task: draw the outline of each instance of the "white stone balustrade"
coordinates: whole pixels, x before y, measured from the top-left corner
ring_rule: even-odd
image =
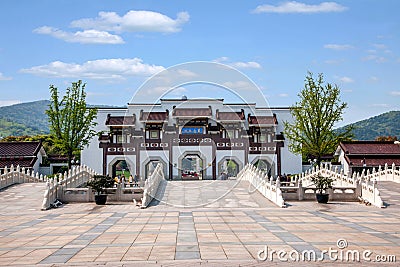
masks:
[[[146,208],[154,198],[156,195],[160,184],[163,179],[164,181],[164,175],[162,165],[163,164],[159,163],[158,164],[151,175],[146,179],[144,187],[142,202],[141,208]]]
[[[247,164],[238,174],[236,178],[247,181],[257,190],[264,196],[275,204],[280,207],[286,207],[280,188],[280,182],[278,178],[276,182],[268,178],[268,175],[251,164]]]
[[[352,177],[342,172],[344,170],[338,171],[336,166],[334,170],[326,165],[322,164],[321,168],[315,167],[311,170],[305,172],[295,177],[295,181],[299,181],[303,188],[311,189],[315,188],[311,180],[311,177],[319,174],[326,177],[329,176],[334,180],[333,186],[334,188],[343,190],[356,188],[355,189],[359,197],[365,202],[378,207],[384,207],[384,204],[381,198],[378,186],[380,181],[390,181],[400,183],[400,168],[394,164],[392,164],[390,169],[387,163],[382,169],[381,165],[378,169],[379,170],[373,169],[372,174],[368,169],[365,175],[364,171],[360,174],[353,173]],[[297,188],[301,188],[298,185]],[[286,190],[289,187],[285,187]]]
[[[0,177],[0,189],[2,189],[11,185],[16,184],[25,183],[29,183],[44,182],[47,178],[42,176],[37,173],[34,173],[29,170],[27,170],[24,168],[20,168],[20,166],[14,167],[12,164],[10,168],[6,167],[3,169],[3,173]]]
[[[44,193],[44,197],[42,205],[42,210],[46,210],[50,208],[52,203],[57,199],[63,200],[64,192],[70,188],[77,188],[88,181],[90,178],[96,174],[94,170],[91,169],[86,166],[79,166],[74,168],[67,173],[61,174],[57,177],[53,178],[47,180],[46,185],[46,189]]]

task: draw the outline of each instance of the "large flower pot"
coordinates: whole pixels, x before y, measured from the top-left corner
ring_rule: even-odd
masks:
[[[98,205],[105,205],[107,200],[107,195],[103,195],[105,194],[101,195],[95,195],[95,203]]]
[[[326,203],[324,204],[328,203],[329,198],[329,194],[316,194],[316,198],[318,203]]]

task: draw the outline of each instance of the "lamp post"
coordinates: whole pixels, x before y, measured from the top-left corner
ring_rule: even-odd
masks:
[[[76,160],[72,159],[71,162],[71,167],[74,168],[78,165],[79,165],[79,161],[77,158]]]

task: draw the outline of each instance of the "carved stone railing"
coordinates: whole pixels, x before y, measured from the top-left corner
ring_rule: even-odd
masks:
[[[141,208],[146,208],[154,198],[156,196],[159,186],[161,182],[164,178],[163,167],[161,163],[158,163],[156,167],[153,172],[146,180],[144,186],[142,202]]]
[[[94,170],[91,169],[86,166],[79,166],[70,171],[55,177],[56,178],[47,179],[46,185],[46,189],[44,193],[42,205],[42,210],[46,210],[50,208],[52,203],[57,199],[62,200],[60,201],[65,201],[64,196],[67,191],[71,191],[71,189],[78,188],[89,180],[92,176],[96,174]]]
[[[333,196],[333,199],[342,200],[340,199],[347,200],[354,198],[354,200],[359,200],[377,207],[384,207],[384,203],[381,197],[378,187],[378,183],[381,181],[392,181],[400,184],[400,170],[393,163],[390,169],[386,163],[383,169],[379,166],[378,170],[374,169],[371,174],[369,170],[365,173],[355,173],[351,176],[344,173],[343,170],[338,171],[337,167],[333,168],[323,164],[320,168],[317,166],[295,177],[294,181],[296,186],[282,188],[285,197],[292,198],[293,196],[293,189],[298,190],[297,194],[300,199],[304,199],[301,192],[304,188],[309,191],[315,188],[311,180],[312,177],[319,174],[326,177],[330,177],[334,180],[333,187],[333,193],[340,191],[347,192],[354,190],[353,196],[344,194],[343,193],[342,198]],[[284,193],[291,191],[292,195]]]
[[[269,179],[267,174],[261,170],[256,168],[253,164],[248,164],[238,173],[237,178],[242,180],[249,181],[250,184],[264,196],[275,204],[280,207],[286,207],[282,194],[280,187],[279,177],[275,182],[271,179],[273,178]]]
[[[1,175],[0,176],[0,189],[2,189],[9,186],[14,184],[27,183],[32,183],[43,182],[46,180],[46,176],[40,175],[38,174],[40,173],[34,173],[33,171],[25,169],[26,168],[20,168],[20,166],[14,167],[12,164],[10,168],[5,167],[3,170],[3,174]]]

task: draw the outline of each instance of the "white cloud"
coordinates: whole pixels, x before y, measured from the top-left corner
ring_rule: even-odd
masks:
[[[369,55],[367,56],[362,58],[362,60],[367,61],[375,61],[377,63],[383,63],[387,61],[387,58],[381,56],[373,55]]]
[[[379,78],[375,76],[371,76],[369,79],[370,82],[378,82],[379,80]]]
[[[400,91],[392,91],[391,90],[390,95],[395,96],[400,96]]]
[[[351,45],[345,44],[327,44],[323,46],[325,47],[324,48],[328,49],[337,50],[347,50],[355,48]]]
[[[178,88],[174,88],[170,93],[171,95],[180,96],[184,93],[186,93],[188,90],[184,87],[176,87]]]
[[[20,100],[0,100],[0,106],[9,106],[22,103]]]
[[[257,69],[261,68],[261,65],[259,63],[252,61],[248,61],[250,62],[234,62],[230,64],[232,66],[238,68],[257,68]]]
[[[237,80],[239,81],[229,81],[222,84],[224,86],[229,89],[244,90],[253,90],[257,88],[252,84],[247,81]]]
[[[376,44],[372,44],[373,49],[370,49],[366,50],[367,55],[362,58],[363,61],[374,61],[377,63],[383,63],[389,61],[395,60],[395,57],[390,49],[387,48],[387,45],[380,43],[374,43]]]
[[[373,44],[373,45],[376,49],[385,50],[387,49],[387,46],[384,44]]]
[[[4,74],[0,72],[0,81],[12,80],[12,77],[8,77],[3,75]]]
[[[324,62],[327,64],[333,65],[335,64],[339,64],[344,62],[344,59],[335,59],[333,60],[325,60]]]
[[[258,64],[260,63],[254,61],[242,62],[228,62],[230,61],[228,57],[221,57],[214,60],[213,61],[213,62],[222,63],[233,67],[242,69],[249,68],[253,68],[257,69],[262,68],[261,64]]]
[[[123,39],[120,36],[111,34],[105,31],[91,30],[78,31],[74,33],[65,31],[55,28],[47,26],[43,26],[38,28],[33,31],[35,33],[49,35],[56,38],[67,42],[87,44],[120,44],[124,43]]]
[[[291,2],[286,2],[276,6],[266,4],[257,6],[253,13],[320,13],[337,12],[341,12],[347,10],[347,7],[341,5],[335,2],[323,2],[317,5],[310,5],[294,1],[289,1]]]
[[[197,74],[189,70],[185,69],[177,69],[176,71],[178,75],[186,77],[194,77],[198,76]]]
[[[142,59],[136,58],[131,58],[123,59],[117,58],[115,59],[102,59],[84,62],[83,64],[70,63],[66,63],[59,61],[52,62],[46,65],[35,66],[27,69],[22,69],[21,72],[28,73],[41,76],[65,78],[70,77],[74,78],[78,77],[94,79],[124,79],[129,76],[149,76],[164,70],[165,67],[143,63]]]
[[[229,61],[229,58],[227,57],[220,57],[212,61],[220,63]]]
[[[172,88],[164,86],[157,86],[159,87],[155,87],[149,88],[145,90],[139,90],[137,94],[139,95],[137,96],[152,96],[157,95],[155,96],[163,98],[167,95],[180,96],[188,91],[187,90],[187,89],[183,87]]]
[[[76,20],[71,22],[71,26],[73,27],[85,29],[94,29],[100,31],[125,32],[156,32],[171,33],[180,31],[183,24],[189,21],[190,15],[186,12],[181,12],[177,14],[177,18],[175,20],[161,13],[150,11],[143,11],[130,10],[125,15],[121,16],[114,12],[99,12],[98,17],[94,18],[87,18]]]
[[[285,93],[282,93],[277,95],[280,97],[289,97],[289,94]]]
[[[372,46],[376,49],[378,49],[376,50],[374,50],[372,49],[367,51],[375,51],[372,53],[376,53],[377,51],[378,50],[381,51],[387,54],[391,54],[392,52],[392,50],[388,49],[388,47],[384,44],[373,44]]]
[[[344,76],[344,77],[339,78],[339,81],[343,83],[351,83],[355,81],[349,77]]]
[[[389,104],[381,103],[383,104],[378,103],[370,105],[370,107],[385,108],[387,108],[391,106]]]

